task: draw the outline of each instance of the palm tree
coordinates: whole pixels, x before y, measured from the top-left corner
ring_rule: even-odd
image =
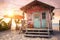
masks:
[[[14,17],[10,17],[6,15],[3,17],[10,18],[11,18],[10,22],[8,24],[11,29],[12,18],[13,19],[15,19],[16,27],[17,29],[19,21],[24,18],[22,17],[24,16],[18,15],[14,15]]]
[[[16,29],[20,29],[18,27],[19,22],[20,24],[19,20],[20,22],[22,18],[23,20],[23,16],[19,15],[16,15],[14,16],[16,25]]]
[[[11,19],[8,24],[8,25],[11,30],[12,21],[12,17],[10,17],[6,15],[4,15],[4,18],[10,18]]]
[[[6,30],[9,29],[8,24],[4,21],[2,20],[5,18],[1,18],[0,21],[0,31]]]
[[[0,30],[2,30],[2,27],[1,22],[3,19],[2,17],[0,20]]]

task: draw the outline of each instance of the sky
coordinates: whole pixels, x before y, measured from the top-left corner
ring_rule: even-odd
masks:
[[[20,8],[24,6],[33,1],[35,0],[0,0],[0,16],[3,16],[4,14],[9,12],[10,10],[14,11],[14,13],[20,13]],[[56,9],[55,8],[53,12],[55,13],[54,17],[56,17],[52,20],[55,20],[54,23],[57,19],[57,21],[60,20],[60,0],[37,0],[47,4],[54,6]],[[7,12],[7,11],[8,11],[8,12]]]

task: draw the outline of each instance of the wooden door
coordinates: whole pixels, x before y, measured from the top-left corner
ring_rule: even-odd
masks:
[[[42,14],[42,28],[46,28],[46,13],[44,11]]]
[[[34,12],[33,15],[33,20],[34,28],[40,28],[40,16],[39,12]]]

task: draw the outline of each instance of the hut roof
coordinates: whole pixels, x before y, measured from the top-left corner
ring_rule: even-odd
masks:
[[[20,9],[24,11],[26,11],[34,6],[42,6],[42,7],[50,9],[52,12],[55,7],[52,6],[42,2],[35,0],[30,3],[21,8]]]

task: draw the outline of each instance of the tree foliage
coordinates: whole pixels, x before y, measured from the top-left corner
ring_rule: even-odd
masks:
[[[0,31],[1,31],[9,29],[8,24],[0,19]]]

